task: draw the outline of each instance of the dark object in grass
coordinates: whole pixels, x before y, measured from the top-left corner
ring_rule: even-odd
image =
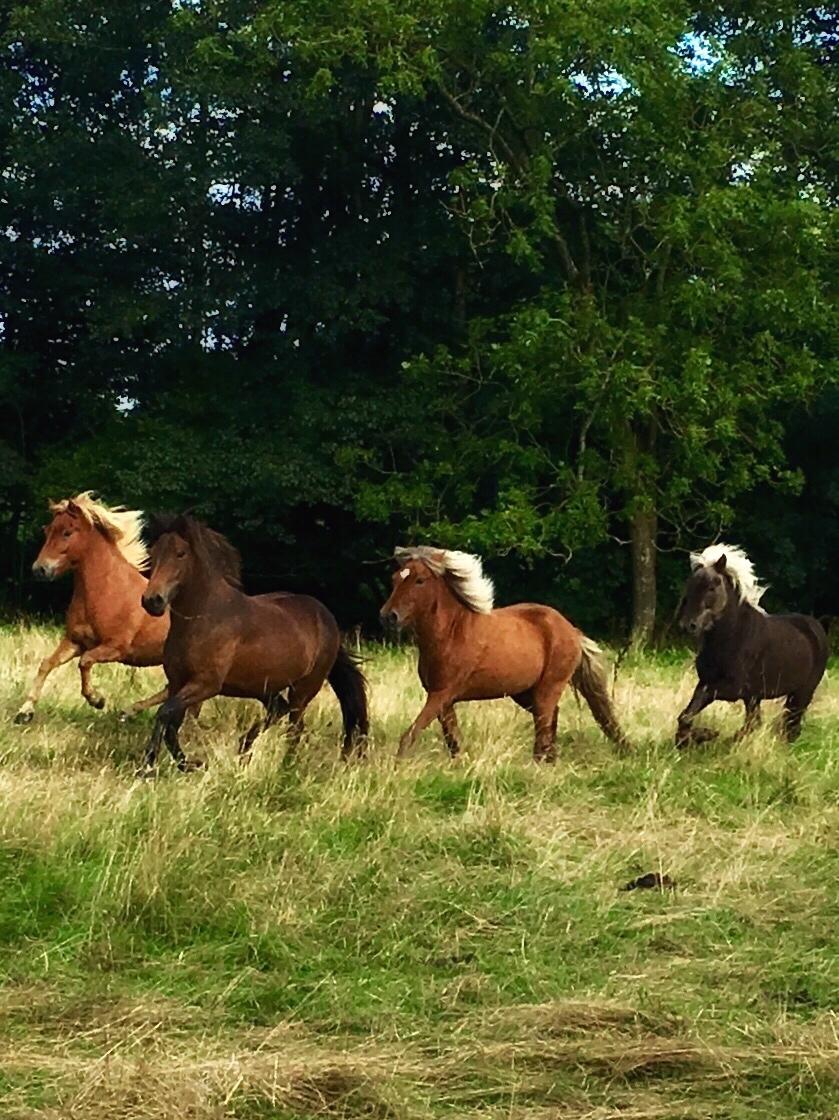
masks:
[[[622,891],[631,891],[637,889],[652,889],[657,888],[660,890],[671,889],[675,889],[676,885],[674,881],[667,875],[662,875],[657,872],[650,872],[634,879],[627,883],[619,889]]]

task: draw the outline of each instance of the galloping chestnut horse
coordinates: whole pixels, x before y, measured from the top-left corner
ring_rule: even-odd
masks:
[[[43,660],[26,698],[14,719],[17,724],[31,722],[47,676],[56,668],[78,656],[82,695],[91,706],[101,709],[105,703],[104,697],[91,686],[90,675],[93,664],[115,662],[136,666],[154,666],[162,663],[163,647],[169,624],[168,616],[153,619],[142,609],[141,600],[147,581],[141,570],[148,564],[148,554],[140,536],[143,524],[141,513],[119,507],[111,508],[96,500],[88,490],[72,498],[49,504],[54,517],[45,530],[46,540],[33,565],[35,575],[52,581],[71,570],[74,578],[72,598],[66,614],[64,635],[55,650]],[[125,714],[132,714],[161,703],[168,693],[166,689],[132,705]]]
[[[701,639],[696,664],[699,680],[689,704],[679,715],[675,744],[680,747],[717,736],[714,730],[692,727],[697,714],[715,700],[744,701],[746,716],[740,737],[760,724],[760,700],[786,696],[783,731],[788,742],[798,738],[802,718],[823,675],[829,653],[825,631],[815,618],[799,614],[768,615],[758,603],[765,589],[757,582],[752,563],[739,547],[718,543],[690,556],[692,573],[688,579],[678,613],[681,627]]]
[[[620,748],[629,746],[613,711],[598,647],[555,610],[547,606],[526,603],[493,610],[494,589],[477,556],[427,547],[397,548],[392,594],[380,611],[382,619],[413,630],[419,647],[419,676],[428,694],[424,707],[400,740],[399,755],[403,755],[432,720],[439,719],[450,755],[459,753],[459,735],[454,706],[459,701],[491,699],[509,696],[533,716],[535,728],[534,759],[554,762],[558,702],[567,685],[572,683],[584,697],[601,729]]]
[[[142,602],[149,614],[159,617],[169,607],[172,622],[162,660],[169,684],[169,698],[161,705],[147,751],[144,775],[152,774],[163,738],[180,770],[187,771],[203,765],[184,756],[177,735],[187,707],[217,695],[260,699],[267,713],[242,736],[238,749],[243,762],[260,732],[288,714],[294,744],[302,733],[304,712],[327,679],[338,697],[344,724],[343,755],[346,759],[368,730],[366,681],[354,658],[342,645],[337,622],[324,605],[309,596],[286,593],[249,597],[240,588],[240,555],[224,537],[191,516],[182,515],[158,523],[151,575]]]

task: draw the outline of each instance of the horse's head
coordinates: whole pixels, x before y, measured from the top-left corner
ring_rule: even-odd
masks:
[[[31,568],[36,577],[49,580],[55,579],[77,566],[92,528],[79,506],[70,499],[55,511],[52,521],[45,528],[45,541]]]
[[[194,549],[186,526],[181,518],[177,518],[160,533],[151,551],[152,565],[148,583],[142,598],[142,605],[147,612],[156,617],[162,616],[184,582],[188,579],[194,560]]]
[[[402,627],[411,627],[418,618],[431,611],[436,603],[439,590],[438,584],[443,578],[442,574],[435,573],[423,559],[413,558],[399,563],[392,577],[393,590],[380,612],[382,621]]]
[[[726,610],[731,595],[735,594],[735,589],[727,573],[727,558],[724,552],[716,561],[708,565],[700,564],[695,566],[686,584],[678,613],[679,626],[692,635],[699,635],[711,629]]]

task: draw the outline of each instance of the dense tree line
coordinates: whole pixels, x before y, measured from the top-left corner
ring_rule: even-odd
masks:
[[[60,602],[36,592],[27,575],[46,498],[93,486],[107,499],[151,509],[191,507],[231,535],[244,551],[251,587],[302,586],[324,594],[343,622],[371,621],[386,578],[381,560],[398,540],[436,541],[484,552],[505,598],[537,597],[559,605],[588,628],[646,636],[667,623],[688,547],[731,534],[753,552],[779,603],[839,614],[834,575],[839,495],[837,352],[837,30],[828,10],[795,3],[736,3],[444,0],[31,0],[0,4],[0,255],[0,580],[9,610]]]

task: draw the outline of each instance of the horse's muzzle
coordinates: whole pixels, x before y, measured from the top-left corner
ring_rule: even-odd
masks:
[[[387,611],[380,611],[380,620],[385,627],[398,627],[400,624],[400,619],[397,611],[392,609]]]
[[[36,579],[43,580],[50,580],[55,578],[55,564],[47,562],[36,562],[32,566],[32,572]]]
[[[162,595],[157,594],[155,595],[142,595],[142,604],[147,613],[155,617],[159,617],[163,615],[166,609],[166,604]]]

